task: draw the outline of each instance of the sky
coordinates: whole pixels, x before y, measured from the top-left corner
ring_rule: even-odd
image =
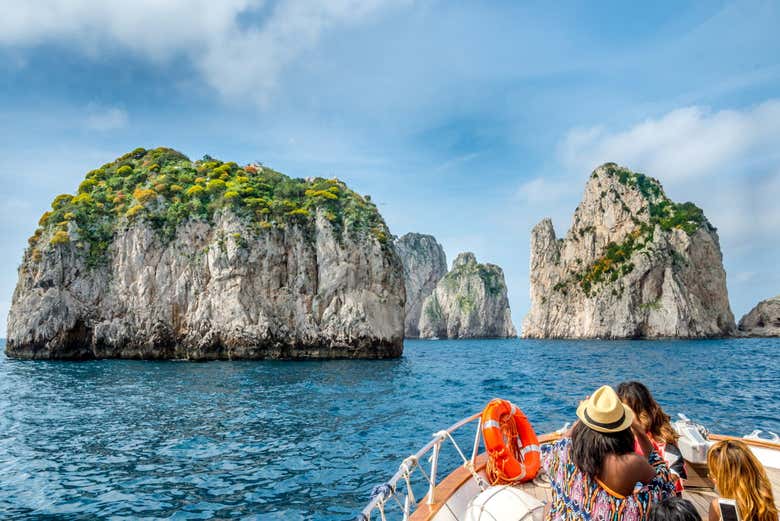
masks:
[[[450,263],[460,251],[474,251],[479,261],[499,264],[505,272],[514,322],[519,326],[529,306],[528,270],[530,229],[543,218],[551,216],[560,237],[566,232],[591,170],[609,160],[659,178],[671,199],[697,203],[719,232],[732,308],[737,320],[757,302],[780,293],[780,33],[780,2],[734,2],[558,2],[398,0],[133,0],[0,0],[0,248],[0,315],[7,316],[23,252],[40,216],[58,193],[73,193],[86,172],[135,148],[172,147],[195,159],[206,155],[241,163],[260,161],[293,177],[338,176],[358,192],[371,195],[395,236],[414,231],[434,235],[444,247]]]

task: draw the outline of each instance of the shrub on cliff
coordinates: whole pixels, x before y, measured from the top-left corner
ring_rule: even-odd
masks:
[[[152,200],[157,196],[157,192],[155,190],[142,188],[139,187],[134,190],[133,195],[138,202],[142,205]]]
[[[186,190],[185,194],[190,197],[197,197],[201,195],[205,190],[202,186],[198,185],[193,185],[195,186],[192,186]]]
[[[207,182],[207,189],[210,193],[214,194],[222,192],[226,189],[226,185],[225,181],[220,178],[218,179],[213,179]]]
[[[60,230],[55,232],[50,240],[50,244],[54,246],[69,243],[70,239],[68,232]]]
[[[73,196],[69,194],[61,194],[56,196],[51,205],[52,209],[56,211],[60,209],[73,200]]]

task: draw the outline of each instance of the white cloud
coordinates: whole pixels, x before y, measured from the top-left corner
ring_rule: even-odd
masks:
[[[715,112],[696,106],[674,110],[656,119],[649,119],[626,130],[611,132],[604,126],[570,130],[559,146],[558,153],[561,163],[569,170],[585,172],[606,161],[613,161],[667,180],[672,179],[681,180],[692,179],[751,162],[751,154],[765,153],[780,141],[780,100],[771,100],[746,110],[724,110]]]
[[[161,63],[178,56],[187,57],[209,85],[227,99],[251,99],[258,103],[267,103],[284,69],[303,53],[315,46],[325,31],[359,22],[389,5],[405,3],[405,0],[280,0],[271,3],[260,0],[168,0],[163,2],[155,0],[29,0],[5,5],[0,20],[0,44],[12,47],[27,47],[49,42],[66,42],[78,46],[88,55],[99,56],[113,45],[126,49]]]
[[[0,24],[0,43],[15,46],[29,46],[52,41],[66,41],[77,44],[92,52],[100,52],[102,44],[113,43],[150,57],[164,59],[179,51],[195,52],[194,47],[205,44],[210,39],[223,36],[236,26],[236,17],[251,7],[260,7],[262,3],[255,0],[223,0],[217,3],[206,0],[137,0],[130,2],[119,0],[29,0],[24,2],[5,3]]]
[[[103,107],[94,105],[90,105],[87,109],[87,115],[85,119],[85,124],[88,129],[99,131],[107,131],[122,128],[127,124],[128,118],[127,112],[121,108],[113,107]]]
[[[570,198],[572,195],[581,191],[581,187],[565,179],[557,178],[537,177],[521,184],[517,192],[517,198],[521,201],[529,205],[541,205],[545,206],[554,205]]]
[[[467,163],[479,157],[479,153],[469,153],[461,155],[448,159],[432,169],[435,171],[438,172],[449,170],[462,164]]]
[[[748,244],[757,236],[770,233],[780,223],[780,210],[774,202],[780,191],[780,114],[780,100],[769,100],[758,105],[741,110],[723,110],[715,112],[696,106],[677,109],[658,117],[645,120],[631,127],[610,132],[602,125],[584,129],[573,129],[565,135],[558,147],[558,159],[569,180],[582,179],[596,166],[609,160],[658,178],[673,199],[691,200],[702,206],[712,222],[720,228],[720,235],[736,247]]]

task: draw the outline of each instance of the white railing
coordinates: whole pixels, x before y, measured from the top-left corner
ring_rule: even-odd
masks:
[[[449,440],[456,450],[463,466],[471,472],[472,476],[484,491],[488,484],[475,472],[474,465],[479,451],[481,436],[480,412],[461,420],[446,429],[433,434],[433,439],[413,455],[404,460],[395,474],[385,483],[374,488],[371,500],[356,519],[363,521],[371,521],[374,513],[378,514],[377,520],[386,521],[388,515],[395,511],[394,517],[402,516],[403,521],[408,521],[417,503],[412,488],[412,478],[416,469],[420,475],[427,480],[428,491],[426,495],[426,503],[430,505],[436,502],[435,491],[442,444]],[[452,436],[454,432],[475,421],[477,422],[471,456],[467,458]],[[424,469],[422,459],[430,452],[428,472]]]

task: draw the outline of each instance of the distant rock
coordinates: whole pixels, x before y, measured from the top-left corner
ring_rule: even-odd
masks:
[[[718,235],[701,210],[692,203],[675,203],[668,198],[657,180],[608,162],[594,171],[587,182],[583,199],[575,211],[572,225],[565,237],[557,239],[551,220],[545,219],[532,229],[530,273],[531,308],[523,323],[522,336],[528,338],[648,338],[671,337],[692,338],[729,336],[735,331],[734,317],[730,309]]]
[[[775,337],[780,336],[780,295],[772,298],[759,302],[753,309],[741,318],[738,325],[739,333],[747,336],[764,337]]]
[[[403,265],[406,294],[405,323],[405,338],[419,338],[419,324],[423,301],[432,293],[440,279],[447,273],[446,257],[442,247],[433,236],[415,233],[408,233],[397,239],[395,245]]]
[[[517,336],[511,317],[503,271],[499,266],[491,264],[478,264],[473,253],[468,252],[459,254],[453,263],[452,269],[439,281],[434,291],[423,303],[419,326],[420,338],[501,338]]]
[[[375,205],[336,179],[294,179],[266,167],[221,162],[209,157],[194,162],[174,150],[161,148],[153,150],[138,149],[87,174],[76,195],[63,194],[55,198],[51,209],[43,215],[24,255],[8,319],[7,354],[12,357],[46,359],[135,358],[151,359],[364,358],[398,357],[402,353],[404,306],[403,269],[388,230]]]

